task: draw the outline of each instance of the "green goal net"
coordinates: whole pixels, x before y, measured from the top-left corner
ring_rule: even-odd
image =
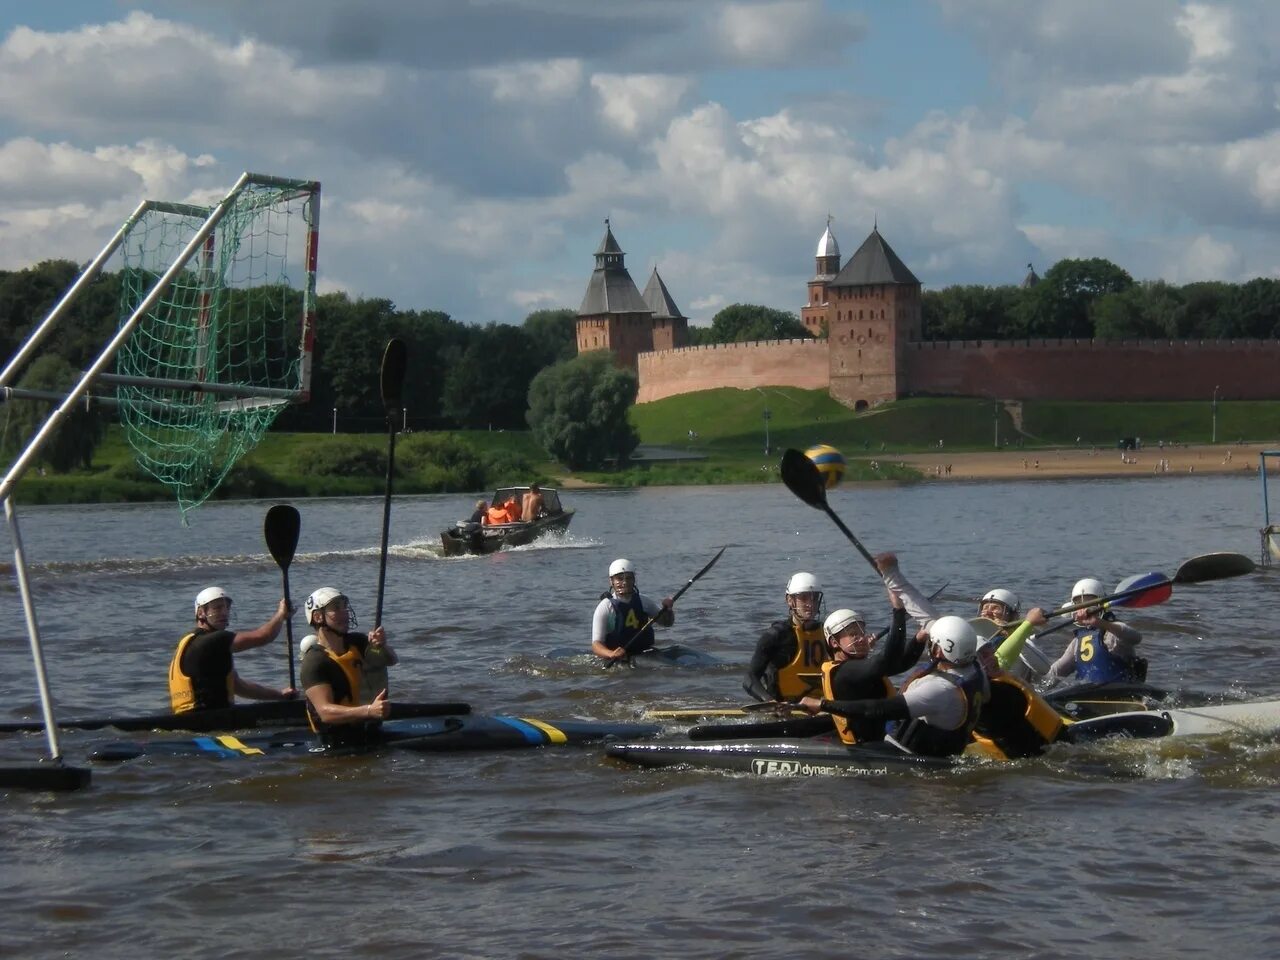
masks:
[[[318,183],[247,176],[214,208],[154,202],[126,226],[122,244],[120,326],[135,324],[116,356],[116,372],[101,379],[115,385],[121,423],[140,469],[172,489],[184,514],[208,499],[239,459],[259,442],[287,402],[307,397],[313,324],[319,192]]]

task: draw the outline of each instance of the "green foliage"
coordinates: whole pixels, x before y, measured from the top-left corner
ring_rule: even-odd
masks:
[[[78,403],[39,451],[35,462],[58,472],[88,467],[92,461],[93,453],[105,434],[106,421],[100,406],[95,404],[88,409]],[[1,411],[0,450],[9,459],[16,457],[41,427],[57,404],[50,400],[13,399],[6,403]],[[18,383],[19,387],[64,395],[79,377],[79,372],[61,356],[46,353],[32,362]]]
[[[543,370],[534,378],[529,390],[528,421],[537,440],[548,453],[574,470],[600,466],[612,458],[623,463],[640,441],[627,418],[627,410],[634,404],[638,387],[636,373],[616,366],[608,351],[592,351]]]
[[[464,427],[481,428],[488,426],[515,427],[524,425],[529,385],[542,363],[534,342],[525,329],[506,325],[491,325],[473,333],[469,344],[459,357],[452,362],[445,373],[442,400],[444,411],[453,421]]]
[[[569,308],[535,311],[526,317],[523,328],[529,339],[537,360],[537,370],[553,364],[573,358],[577,353],[576,340],[577,311]]]
[[[710,342],[724,343],[793,338],[812,338],[812,334],[803,325],[795,314],[763,306],[750,304],[734,304],[720,310],[713,319],[710,329]]]
[[[299,448],[295,453],[290,464],[292,472],[297,474],[330,477],[385,477],[387,464],[385,445],[374,442],[372,437],[342,435],[334,436],[316,435],[313,442]]]

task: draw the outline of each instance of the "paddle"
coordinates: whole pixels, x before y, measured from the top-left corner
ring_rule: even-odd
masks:
[[[109,727],[127,731],[146,731],[150,730],[203,732],[234,730],[277,724],[295,724],[306,720],[305,704],[301,699],[281,701],[266,701],[238,704],[225,708],[195,711],[178,714],[168,713],[145,715],[71,719],[58,722],[58,728],[70,730],[96,730]],[[469,704],[458,702],[396,702],[391,705],[390,719],[413,719],[423,717],[462,715],[472,712]],[[0,734],[41,731],[45,728],[41,721],[0,721]]]
[[[288,571],[296,550],[300,531],[300,516],[295,507],[285,504],[276,504],[269,509],[264,520],[264,538],[270,553],[282,572],[282,592],[287,606],[291,607]],[[291,613],[285,620],[290,687],[296,690],[296,681],[293,650],[292,618]]]
[[[713,558],[700,570],[690,578],[682,588],[676,592],[672,598],[671,607],[696,582],[712,568],[727,548],[726,546],[721,548]],[[620,660],[629,659],[629,650],[631,646],[657,619],[661,612],[651,618],[623,645],[623,656],[616,659],[606,660],[604,669],[610,669]]]
[[[717,724],[694,725],[689,731],[689,739],[696,740],[754,739],[772,737],[802,738],[816,736],[834,730],[834,719],[826,713],[821,715],[753,723]]]
[[[1191,558],[1180,565],[1173,579],[1173,583],[1197,583],[1239,576],[1254,572],[1257,565],[1247,556],[1237,553],[1218,552]]]
[[[381,535],[380,555],[374,626],[381,626],[382,620],[394,469],[395,440],[397,431],[396,420],[402,409],[402,390],[407,364],[407,350],[404,342],[398,338],[393,338],[387,343],[382,360],[380,379],[380,389],[388,426],[388,456]]]
[[[815,464],[803,453],[795,449],[787,449],[782,458],[780,468],[783,481],[794,494],[811,507],[824,510],[859,552],[876,571],[878,577],[882,576],[873,557],[858,539],[830,507],[827,501],[825,483]]]

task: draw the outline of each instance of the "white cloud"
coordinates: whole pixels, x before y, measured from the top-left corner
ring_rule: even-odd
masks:
[[[590,81],[600,99],[602,116],[612,127],[629,135],[634,135],[649,127],[666,120],[690,87],[689,79],[683,77],[652,75],[626,75],[595,74]]]
[[[480,83],[490,86],[494,100],[542,104],[564,99],[580,89],[583,78],[583,68],[581,60],[574,58],[558,58],[543,62],[529,62],[509,66],[481,68],[471,72]]]
[[[1203,4],[1193,3],[1187,5],[1182,14],[1175,19],[1178,29],[1188,37],[1191,43],[1191,59],[1197,62],[1222,60],[1231,56],[1236,46],[1233,35],[1235,23],[1230,9]]]

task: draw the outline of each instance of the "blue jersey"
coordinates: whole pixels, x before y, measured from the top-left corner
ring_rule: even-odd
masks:
[[[1105,632],[1100,628],[1089,630],[1077,629],[1075,633],[1077,645],[1076,654],[1076,678],[1080,683],[1136,682],[1136,678],[1132,662],[1114,654],[1105,642]]]

